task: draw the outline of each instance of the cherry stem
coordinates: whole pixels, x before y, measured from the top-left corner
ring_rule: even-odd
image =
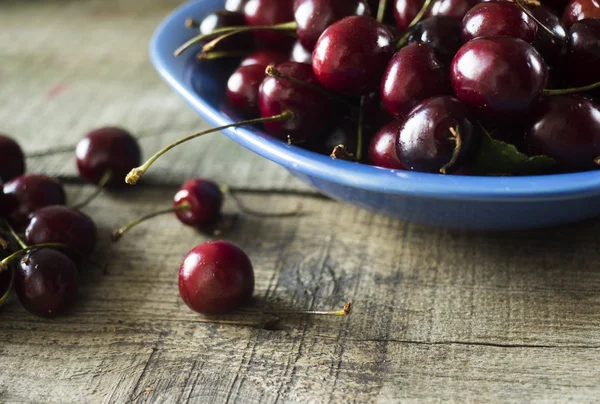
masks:
[[[95,199],[103,192],[106,185],[110,180],[112,175],[111,171],[109,169],[101,178],[97,185],[97,189],[85,199],[76,205],[72,206],[72,209],[79,210],[85,207]]]
[[[412,29],[416,24],[422,20],[425,15],[431,8],[434,4],[436,0],[425,0],[424,4],[418,13],[410,23],[407,28],[406,31],[397,43],[396,45],[396,49],[399,49],[406,45],[406,43],[412,31]]]
[[[537,18],[533,15],[533,14],[525,4],[520,0],[513,0],[513,1],[526,15],[532,19],[549,34],[553,37],[563,42],[564,38],[562,38],[549,28],[545,25]]]
[[[302,207],[302,203],[299,202],[294,209],[286,211],[278,212],[263,212],[252,209],[247,207],[237,195],[226,185],[221,185],[220,188],[221,192],[230,196],[236,204],[238,208],[242,213],[253,216],[260,217],[290,217],[297,216],[301,213]]]
[[[186,28],[194,29],[198,29],[200,27],[200,23],[196,20],[192,18],[189,18],[185,20],[185,24]]]
[[[600,156],[594,159],[595,164],[599,165],[600,167]]]
[[[451,139],[455,141],[455,147],[453,151],[452,157],[450,161],[440,169],[440,174],[447,174],[447,170],[456,164],[460,155],[462,144],[462,138],[459,131],[459,129],[457,126],[456,128],[450,127],[449,130],[451,134]]]
[[[357,161],[356,157],[350,152],[349,152],[344,144],[340,144],[340,145],[334,147],[334,148],[330,156],[333,159],[337,159],[354,162]]]
[[[386,0],[379,0],[379,3],[377,13],[377,20],[382,23],[385,17],[386,9],[388,1]]]
[[[179,140],[167,146],[158,152],[142,165],[130,171],[125,180],[126,184],[135,185],[155,161],[168,151],[181,144],[199,137],[233,127],[262,123],[284,121],[288,121],[294,119],[295,115],[291,110],[286,110],[280,114],[265,118],[260,118],[242,121],[222,126],[197,133]]]
[[[230,27],[225,27],[216,29],[210,33],[196,36],[185,43],[175,50],[174,55],[178,56],[195,44],[209,38],[210,38],[220,34],[223,34],[212,42],[219,41],[227,37],[240,33],[254,31],[263,31],[267,30],[274,31],[294,31],[298,28],[296,22],[292,21],[287,23],[278,24],[270,26]]]
[[[192,207],[189,203],[185,202],[177,206],[155,212],[145,215],[118,229],[114,231],[111,235],[111,240],[114,242],[118,242],[125,233],[140,224],[148,220],[165,214],[179,212],[177,211],[188,210]]]
[[[21,248],[27,248],[28,246],[19,235],[18,235],[14,229],[6,219],[4,219],[4,223],[13,239],[18,243]]]
[[[0,272],[4,271],[8,269],[8,265],[15,259],[21,255],[33,250],[44,248],[64,248],[68,249],[69,246],[59,243],[43,243],[24,248],[10,255],[1,261],[0,262]]]
[[[543,89],[543,95],[551,96],[554,95],[565,95],[579,93],[589,91],[600,88],[600,81],[595,83],[582,87],[563,89]]]
[[[232,57],[243,57],[248,55],[248,51],[215,51],[213,52],[202,52],[197,55],[197,60],[200,61],[209,60],[213,60]]]
[[[262,314],[277,315],[318,315],[327,316],[344,317],[348,316],[351,312],[353,304],[352,302],[349,302],[344,305],[343,309],[336,311],[317,311],[313,310],[299,311],[269,311],[261,310]],[[244,310],[247,311],[252,311],[250,310]]]
[[[360,161],[362,156],[363,140],[364,125],[365,111],[365,103],[366,97],[361,97],[359,114],[358,121],[357,140],[356,161]]]

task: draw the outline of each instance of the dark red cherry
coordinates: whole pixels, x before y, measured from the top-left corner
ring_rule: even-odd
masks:
[[[25,172],[25,158],[21,148],[16,141],[6,135],[0,134],[0,178],[6,182],[21,175]]]
[[[303,63],[312,64],[312,52],[304,47],[300,41],[296,41],[294,45],[290,54],[290,61],[299,63]]]
[[[544,59],[547,65],[553,66],[559,63],[564,57],[567,48],[568,36],[567,31],[561,22],[559,17],[549,9],[543,6],[528,6],[531,12],[543,25],[555,33],[556,37],[551,35],[545,29],[538,28],[536,36],[532,44]]]
[[[250,302],[254,289],[254,272],[250,259],[240,248],[227,241],[212,241],[200,245],[191,250],[186,256],[179,270],[179,290],[182,300],[193,310],[202,314],[218,314],[230,312],[244,306]]]
[[[106,127],[89,132],[78,144],[76,150],[77,166],[81,177],[92,184],[99,184],[108,171],[111,177],[105,186],[109,187],[117,187],[125,185],[124,179],[130,170],[141,164],[141,152],[136,139],[128,132],[120,128],[112,127]]]
[[[426,0],[394,0],[394,8],[393,12],[396,26],[400,31],[405,31],[414,18],[415,18],[421,9],[425,1]]]
[[[440,15],[453,17],[459,20],[466,14],[468,10],[478,3],[478,0],[436,0],[425,17]],[[404,31],[418,14],[426,0],[392,0],[394,3],[393,12],[396,26],[400,31]]]
[[[460,102],[454,98],[448,96],[431,98],[422,102],[413,109],[400,128],[397,144],[397,155],[400,162],[407,170],[434,173],[450,173],[458,169],[472,158],[479,144],[481,133],[476,123],[470,119],[467,108]]]
[[[288,140],[289,135],[292,142],[300,143],[327,130],[333,114],[333,104],[330,98],[311,88],[297,84],[283,78],[267,77],[261,84],[259,92],[259,104],[262,118],[278,115],[289,109],[293,112],[294,118],[290,120],[266,123],[264,125],[268,132],[283,140]],[[315,86],[320,87],[311,66],[306,64],[291,62],[286,62],[277,66],[277,70],[281,73],[294,78],[302,82]]]
[[[204,228],[218,222],[221,217],[221,211],[223,203],[223,195],[219,185],[210,180],[200,178],[197,178],[186,181],[175,196],[173,204],[175,208],[185,205],[189,205],[188,209],[178,210],[175,212],[178,219],[186,225],[198,228]]]
[[[391,60],[383,77],[381,85],[381,100],[386,109],[390,114],[398,119],[404,119],[413,107],[426,98],[450,94],[451,90],[447,71],[437,59],[432,48],[427,45],[418,43],[412,43],[399,50]]]
[[[600,81],[600,19],[584,19],[573,24],[570,29],[569,49],[566,57],[564,60],[564,75],[569,82],[576,86],[585,86]]]
[[[562,21],[566,28],[568,29],[577,21],[585,19],[600,19],[600,0],[571,0],[565,8],[562,17]]]
[[[245,6],[244,11],[247,26],[268,26],[290,22],[294,20],[293,0],[249,0]],[[294,42],[294,37],[287,32],[269,31],[254,31],[253,35],[269,48],[288,49]]]
[[[354,16],[345,18],[327,28],[318,41],[313,54],[313,67],[315,74],[319,81],[326,89],[340,94],[354,96],[364,95],[374,91],[380,86],[381,79],[389,61],[393,55],[395,46],[394,39],[389,29],[371,17],[365,16]]]
[[[94,222],[90,217],[79,211],[63,206],[49,206],[39,209],[30,215],[29,222],[25,232],[26,242],[29,245],[34,245],[46,243],[59,243],[67,245],[73,251],[62,251],[70,256],[76,261],[82,256],[86,256],[92,253],[96,243],[97,228]]]
[[[496,37],[494,38],[478,38],[467,43],[460,48],[452,63],[451,70],[451,82],[457,98],[468,107],[476,111],[479,115],[492,119],[503,121],[520,119],[523,115],[541,95],[546,85],[548,73],[544,61],[536,50],[529,44],[519,39],[506,37]]]
[[[294,5],[295,20],[297,24],[297,33],[300,41],[306,48],[311,49],[315,46],[320,36],[329,26],[345,17],[354,16],[371,15],[369,7],[365,0],[295,0]]]
[[[211,33],[215,30],[220,28],[240,26],[245,26],[246,24],[243,12],[235,12],[224,10],[217,10],[208,14],[201,22],[199,28],[199,34],[206,35]],[[249,33],[241,33],[222,40],[215,48],[216,51],[222,51],[243,50],[253,46],[253,36]]]
[[[450,16],[437,15],[427,18],[416,24],[408,38],[408,43],[423,43],[429,46],[434,50],[437,57],[444,65],[449,66],[458,49],[462,46],[462,36],[461,38],[462,26],[460,20]]]
[[[478,3],[478,0],[436,0],[427,15],[428,16],[446,16],[453,17],[460,21],[470,9]]]
[[[230,77],[227,84],[227,96],[231,104],[239,111],[248,117],[254,117],[258,116],[260,112],[258,104],[259,88],[266,75],[265,70],[266,66],[259,65],[254,65],[240,66]]]
[[[491,1],[478,4],[468,11],[464,17],[462,23],[462,33],[464,42],[480,37],[484,37],[507,36],[521,39],[527,42],[531,43],[534,39],[538,30],[537,23],[520,9],[517,5],[509,1]]]
[[[402,122],[396,120],[389,123],[378,131],[372,139],[369,146],[368,152],[370,164],[385,168],[403,170],[404,166],[399,162],[397,154],[396,147]]]
[[[245,5],[247,2],[247,0],[226,0],[225,5],[225,9],[229,11],[236,12],[243,12],[244,10]]]
[[[527,149],[530,155],[546,155],[555,159],[560,169],[566,171],[581,171],[594,170],[600,168],[600,114],[600,105],[586,98],[576,95],[568,96],[551,96],[545,97],[537,104],[532,113],[526,134],[526,141]]]
[[[260,49],[255,51],[241,61],[241,66],[255,65],[259,65],[265,68],[270,65],[277,65],[284,62],[288,60],[288,55],[283,52],[275,50],[264,49]]]
[[[26,226],[30,214],[46,206],[59,205],[64,205],[66,202],[66,196],[65,191],[61,183],[57,180],[46,175],[34,174],[27,174],[16,178],[4,185],[3,190],[10,206],[11,213],[9,217],[13,225],[19,228]]]
[[[29,252],[21,258],[14,271],[14,290],[23,307],[32,314],[42,317],[56,317],[65,313],[74,303],[77,293],[77,269],[75,264],[68,256],[61,252],[53,249],[45,248]]]

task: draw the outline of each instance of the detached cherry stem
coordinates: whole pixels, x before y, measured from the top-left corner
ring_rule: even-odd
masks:
[[[421,21],[426,14],[429,11],[436,1],[437,0],[425,0],[424,4],[418,13],[410,23],[407,28],[406,31],[397,43],[396,45],[396,49],[399,49],[406,45],[406,43],[412,31],[412,29],[417,23]]]
[[[590,91],[595,89],[600,88],[600,82],[597,82],[586,86],[564,89],[547,89],[543,90],[543,95],[549,96],[558,95],[566,95],[584,92]]]
[[[174,213],[178,211],[189,210],[192,206],[188,203],[182,203],[180,205],[148,214],[141,217],[118,229],[114,231],[111,235],[111,240],[114,242],[118,242],[126,232],[127,232],[138,225],[150,219],[166,214],[170,213]]]
[[[240,198],[226,185],[221,185],[220,188],[221,192],[225,195],[229,195],[235,203],[240,211],[245,214],[252,216],[267,218],[270,217],[292,217],[297,216],[301,213],[302,209],[302,203],[298,202],[295,208],[287,211],[277,212],[264,212],[255,210],[250,208],[246,206]]]
[[[8,229],[11,236],[19,245],[23,249],[28,247],[28,246],[23,240],[16,232],[14,229],[6,219],[4,219],[4,223],[7,229]]]
[[[459,158],[462,146],[462,138],[459,131],[459,129],[457,126],[456,128],[450,127],[449,130],[452,136],[451,139],[455,141],[455,147],[450,161],[440,169],[440,174],[447,174],[447,170],[451,168],[454,164],[455,165]]]
[[[260,123],[287,121],[294,119],[295,115],[291,110],[286,110],[280,114],[265,118],[259,118],[243,121],[222,126],[197,133],[179,140],[167,146],[158,152],[142,165],[130,171],[130,172],[125,179],[126,184],[135,185],[158,158],[175,147],[181,144],[202,136],[229,128]]]
[[[562,41],[565,39],[558,35],[553,31],[541,22],[529,9],[521,0],[513,0],[514,3],[529,17],[536,22],[536,24],[546,31],[547,33],[556,39]]]
[[[100,180],[97,185],[97,189],[91,194],[82,201],[76,205],[72,206],[72,209],[79,210],[85,207],[95,199],[103,192],[106,185],[110,180],[112,176],[110,169],[104,174]]]
[[[69,246],[59,243],[43,243],[24,248],[12,254],[0,261],[0,272],[4,271],[8,269],[8,265],[15,259],[24,254],[31,251],[44,248],[58,248],[69,249]]]

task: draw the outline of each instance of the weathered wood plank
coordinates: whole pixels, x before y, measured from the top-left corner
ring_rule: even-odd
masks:
[[[272,402],[425,401],[488,402],[559,401],[594,402],[600,394],[600,288],[598,222],[554,230],[493,234],[442,230],[408,225],[319,198],[289,195],[241,194],[246,203],[269,210],[282,210],[301,200],[305,213],[301,217],[285,219],[243,217],[234,231],[226,236],[248,251],[256,269],[256,308],[338,308],[349,299],[355,302],[354,314],[347,318],[291,318],[283,321],[281,331],[210,324],[183,305],[177,293],[176,270],[186,251],[207,237],[183,227],[171,216],[162,217],[128,234],[116,246],[106,242],[110,229],[131,218],[168,204],[175,188],[140,187],[125,194],[106,195],[86,209],[99,220],[103,242],[84,272],[80,303],[69,317],[54,321],[39,320],[25,313],[13,298],[0,312],[2,331],[0,357],[0,401],[76,401],[84,397],[93,402]],[[73,201],[91,189],[70,186]],[[255,313],[223,317],[230,320],[255,320]],[[226,211],[235,212],[234,205],[228,202]]]
[[[0,111],[0,130],[18,138],[28,154],[36,156],[29,163],[35,170],[62,176],[74,176],[76,171],[71,149],[87,131],[101,126],[122,125],[143,138],[141,144],[146,157],[172,141],[209,127],[164,84],[152,67],[147,54],[148,43],[155,28],[181,1],[174,0],[98,1],[73,1],[51,0],[41,2],[3,1],[0,7],[0,75],[2,79],[0,98],[4,101]],[[192,176],[206,176],[235,186],[262,189],[308,189],[280,167],[239,146],[219,133],[196,141],[193,146],[174,150],[165,156],[147,176],[147,180],[154,183],[179,184]]]

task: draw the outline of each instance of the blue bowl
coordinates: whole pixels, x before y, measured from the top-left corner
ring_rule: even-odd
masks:
[[[399,219],[437,226],[490,230],[535,228],[579,221],[600,215],[600,171],[571,174],[519,177],[486,177],[446,176],[385,169],[332,159],[274,139],[259,128],[248,127],[224,130],[224,134],[241,145],[283,166],[294,175],[321,192],[335,199]],[[191,16],[199,19],[208,13],[223,6],[224,0],[200,0],[188,3],[174,11],[157,30],[151,42],[150,51],[152,62],[162,77],[197,113],[213,126],[222,126],[240,120],[227,104],[225,85],[228,74],[236,67],[227,62],[209,62],[199,65],[193,61],[194,49],[180,57],[174,57],[173,51],[194,34],[184,26],[184,21]]]

